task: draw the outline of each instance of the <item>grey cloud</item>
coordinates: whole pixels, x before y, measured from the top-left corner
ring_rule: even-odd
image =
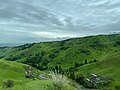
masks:
[[[1,42],[5,41],[7,42],[11,42],[11,40],[15,42],[25,42],[42,41],[57,40],[66,37],[78,37],[95,34],[104,33],[108,33],[116,31],[120,31],[119,22],[120,24],[120,17],[119,19],[120,11],[120,1],[118,0],[99,0],[101,1],[93,0],[0,0],[0,40]],[[40,33],[38,34],[40,35],[35,35],[36,32]],[[48,38],[45,34],[49,33]]]

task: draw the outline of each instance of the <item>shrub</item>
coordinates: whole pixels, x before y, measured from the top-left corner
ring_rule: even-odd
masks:
[[[6,80],[4,81],[3,82],[3,88],[10,88],[14,86],[14,81],[12,80]]]
[[[120,85],[116,86],[115,87],[116,90],[120,90]]]

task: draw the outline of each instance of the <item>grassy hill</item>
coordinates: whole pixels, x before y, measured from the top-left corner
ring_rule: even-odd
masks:
[[[120,61],[120,34],[113,34],[109,35],[103,35],[91,36],[80,38],[75,38],[62,41],[54,42],[44,42],[40,43],[26,44],[21,46],[13,47],[1,47],[0,50],[0,56],[3,60],[4,59],[12,61],[15,61],[27,64],[37,68],[38,69],[42,70],[46,70],[50,68],[54,68],[57,64],[58,65],[63,69],[66,70],[71,68],[75,68],[75,70],[74,70],[76,75],[82,74],[87,75],[94,73],[103,75],[107,75],[113,78],[115,81],[112,86],[113,87],[110,87],[115,89],[116,85],[118,87],[120,83],[119,82],[120,78],[119,75],[120,69],[119,71],[120,65],[119,67]]]
[[[115,80],[113,84],[111,86],[112,90],[118,90],[120,89],[115,89],[115,87],[120,87],[120,69],[119,71],[120,65],[120,52],[118,53],[112,54],[112,55],[107,57],[100,61],[92,64],[85,65],[81,67],[79,67],[78,71],[75,73],[78,75],[82,74],[87,75],[89,75],[93,73],[97,74],[104,75],[111,77]]]
[[[44,90],[53,90],[54,88],[53,84],[54,85],[52,80],[40,80],[38,79],[34,80],[27,78],[25,78],[25,67],[28,67],[28,65],[22,64],[15,62],[3,60],[0,60],[0,90],[4,90],[3,86],[2,88],[3,85],[3,81],[8,80],[13,80],[14,82],[14,87],[10,88],[10,89],[8,88],[7,90],[41,90],[39,89]],[[67,85],[68,89],[71,90],[75,90],[75,88],[71,87],[73,86]],[[39,72],[41,73],[40,70]],[[35,68],[34,70],[36,70]]]
[[[0,90],[3,90],[2,85],[3,87],[3,81],[8,80],[9,80],[9,79],[14,81],[16,87],[13,88],[17,88],[17,86],[22,88],[30,88],[26,86],[26,84],[31,82],[34,81],[26,78],[25,77],[25,67],[29,66],[27,65],[26,65],[15,62],[8,61],[4,60],[0,60]],[[18,89],[12,89],[15,90],[22,90],[20,88]],[[20,86],[20,82],[22,82],[21,84]],[[24,90],[26,89],[22,89]],[[32,90],[31,88],[30,90]]]
[[[114,53],[119,52],[120,48],[120,34],[115,34],[111,35],[104,35],[92,36],[81,38],[75,38],[63,41],[57,42],[46,42],[40,43],[26,44],[21,46],[15,47],[4,47],[0,48],[0,57],[5,59],[13,61],[17,61],[29,64],[30,65],[43,68],[46,68],[46,66],[50,67],[54,67],[57,64],[61,65],[64,68],[73,67],[76,61],[77,62],[84,63],[87,58],[87,60],[88,62],[93,60],[95,59],[99,61],[100,61],[104,58],[108,56],[112,53]],[[36,64],[38,64],[39,62],[39,65]],[[34,62],[35,64],[33,64]]]

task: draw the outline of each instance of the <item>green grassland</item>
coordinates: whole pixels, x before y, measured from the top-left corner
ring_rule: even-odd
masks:
[[[119,86],[120,82],[120,69],[119,71],[120,65],[120,34],[112,34],[110,35],[103,35],[91,36],[80,38],[75,38],[62,41],[50,42],[35,43],[31,44],[26,44],[21,46],[11,47],[1,47],[0,50],[0,58],[5,59],[10,61],[14,61],[30,65],[40,70],[46,70],[50,68],[54,68],[57,65],[61,66],[61,68],[67,70],[65,69],[73,68],[75,67],[75,63],[79,64],[83,64],[85,65],[79,66],[78,65],[77,70],[75,70],[75,74],[77,75],[81,74],[88,75],[93,73],[110,76],[111,77],[115,80],[110,89],[115,89],[115,86]],[[3,71],[0,71],[1,72],[10,72],[16,73],[13,75],[17,75],[18,74],[14,71],[8,71],[3,69]],[[19,80],[23,74],[22,73],[14,80]],[[1,80],[6,79],[7,76],[5,74],[4,79],[2,75],[0,78]],[[25,85],[28,85],[33,83],[33,81],[31,82],[25,83]],[[22,67],[15,67],[21,70],[19,71],[23,70]],[[51,81],[46,81],[46,83],[51,83]],[[85,62],[86,60],[88,64],[84,64]],[[12,74],[7,74],[11,76],[9,77],[12,77]],[[23,78],[25,81],[25,82],[29,81]],[[39,82],[40,83],[39,81],[34,81],[35,83]],[[96,60],[95,62],[93,61]],[[15,68],[14,64],[13,65]],[[40,81],[43,82],[45,81]],[[37,86],[32,86],[35,87]]]
[[[112,77],[114,80],[113,84],[111,86],[112,89],[110,90],[115,90],[113,89],[117,90],[113,87],[120,86],[120,53],[115,53],[117,54],[114,54],[105,58],[99,62],[98,62],[91,64],[80,67],[76,73],[78,75],[82,74],[87,75],[94,73],[96,74],[105,75],[109,77]]]
[[[88,62],[95,59],[99,61],[113,53],[119,52],[120,48],[120,34],[114,34],[112,35],[104,35],[92,36],[81,38],[75,38],[63,41],[57,42],[46,42],[40,43],[26,44],[21,46],[15,47],[4,47],[0,48],[0,57],[5,59],[8,60],[21,62],[26,63],[33,66],[36,66],[36,64],[33,65],[33,63],[39,63],[39,65],[44,67],[47,68],[44,66],[53,67],[57,64],[61,65],[64,68],[66,68],[74,66],[75,62],[84,63],[85,59],[89,60],[88,61]],[[36,62],[33,62],[34,61]]]
[[[0,90],[7,90],[1,86],[3,86],[3,81],[8,80],[13,80],[14,82],[14,87],[6,89],[9,90],[54,90],[53,81],[51,80],[41,80],[37,79],[33,80],[31,79],[25,78],[25,67],[28,67],[28,65],[22,64],[15,62],[3,60],[0,60]],[[73,86],[67,85],[67,88],[70,90],[75,90],[75,88],[71,87]],[[38,72],[42,73],[41,71]]]

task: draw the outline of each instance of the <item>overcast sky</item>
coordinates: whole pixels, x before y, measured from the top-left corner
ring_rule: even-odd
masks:
[[[88,35],[100,34],[104,33],[119,32],[120,30],[120,1],[118,0],[0,0],[0,43],[8,43],[6,42],[17,43],[36,42],[43,41],[58,40],[75,37],[80,37]]]

